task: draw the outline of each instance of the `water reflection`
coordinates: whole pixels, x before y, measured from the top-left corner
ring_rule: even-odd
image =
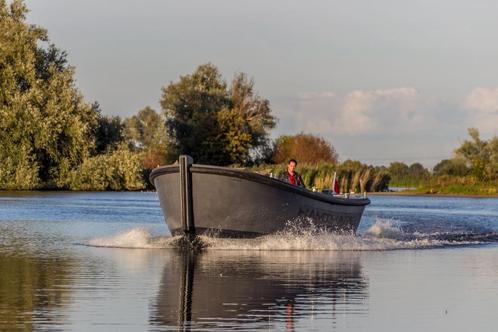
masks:
[[[335,315],[352,311],[356,314],[363,314],[358,310],[368,297],[368,280],[363,276],[358,253],[350,252],[261,252],[211,251],[197,255],[177,253],[171,255],[165,265],[156,301],[152,303],[150,310],[150,324],[158,330],[192,330],[208,328],[246,330],[277,328],[284,330],[293,331],[301,320],[323,318],[335,320]]]
[[[68,285],[71,273],[71,263],[68,259],[60,258],[44,259],[25,256],[12,256],[0,254],[0,264],[2,273],[0,273],[0,330],[17,330],[30,331],[39,329],[44,325],[50,325],[52,330],[57,330],[54,321],[59,325],[65,320],[60,310],[69,300],[71,291]]]

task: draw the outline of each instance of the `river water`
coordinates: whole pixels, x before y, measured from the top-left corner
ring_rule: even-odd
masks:
[[[0,196],[0,330],[49,331],[150,331],[190,330],[365,331],[461,331],[496,330],[498,322],[498,198],[463,198],[374,196],[363,217],[357,236],[339,236],[308,228],[294,228],[276,235],[250,240],[227,240],[204,238],[209,248],[197,256],[175,250],[176,239],[169,236],[155,193],[2,192]]]

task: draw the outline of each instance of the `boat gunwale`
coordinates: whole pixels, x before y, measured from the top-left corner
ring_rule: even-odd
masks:
[[[371,203],[369,198],[345,198],[332,196],[318,192],[313,192],[303,188],[289,184],[278,179],[265,176],[257,173],[225,167],[197,164],[192,164],[191,169],[192,173],[211,174],[240,178],[266,185],[304,196],[313,199],[333,204],[351,206],[365,206]],[[154,179],[159,176],[172,173],[179,173],[179,165],[172,165],[164,166],[153,169],[149,177],[150,182],[154,185]]]

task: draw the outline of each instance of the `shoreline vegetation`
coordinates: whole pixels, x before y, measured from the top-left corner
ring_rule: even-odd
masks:
[[[392,191],[388,192],[372,192],[367,194],[370,196],[397,196],[420,197],[441,197],[464,198],[498,198],[498,194],[480,195],[482,194],[468,194],[446,193],[448,194],[436,193],[432,194],[413,191],[399,191],[397,192]]]
[[[440,161],[431,171],[419,163],[408,165],[402,162],[393,162],[387,166],[371,166],[355,160],[339,162],[340,158],[332,144],[321,137],[311,134],[284,135],[270,140],[270,133],[279,120],[272,114],[270,101],[256,93],[254,80],[244,73],[236,73],[231,81],[226,81],[212,63],[200,64],[193,73],[181,76],[162,88],[159,112],[147,106],[128,118],[104,115],[98,102],[88,102],[78,89],[74,78],[75,68],[68,63],[67,53],[50,42],[47,30],[26,22],[27,8],[23,0],[0,1],[0,171],[0,190],[136,191],[153,189],[147,178],[153,168],[175,162],[181,154],[190,154],[196,163],[237,167],[277,177],[285,171],[287,162],[291,157],[299,161],[298,167],[307,188],[330,189],[335,171],[342,192],[386,192],[393,187],[416,188],[412,190],[388,194],[473,195],[498,196],[498,137],[482,140],[477,129],[469,128],[470,138],[454,151],[454,158]]]

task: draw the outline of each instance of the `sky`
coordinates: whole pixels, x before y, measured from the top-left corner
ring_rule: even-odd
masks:
[[[128,117],[148,105],[160,111],[161,88],[194,71],[198,65],[209,62],[217,66],[228,82],[238,72],[244,72],[254,79],[257,92],[262,97],[269,99],[278,124],[271,137],[302,132],[323,136],[335,147],[341,160],[352,159],[375,165],[387,165],[392,161],[420,162],[427,168],[448,157],[468,137],[466,128],[477,127],[485,139],[498,134],[498,45],[496,41],[498,28],[498,2],[494,0],[423,0],[329,1],[257,0],[250,1],[216,0],[207,1],[131,0],[28,0],[28,22],[47,28],[51,42],[68,53],[69,63],[75,67],[78,87],[89,102],[99,101],[104,114]]]

